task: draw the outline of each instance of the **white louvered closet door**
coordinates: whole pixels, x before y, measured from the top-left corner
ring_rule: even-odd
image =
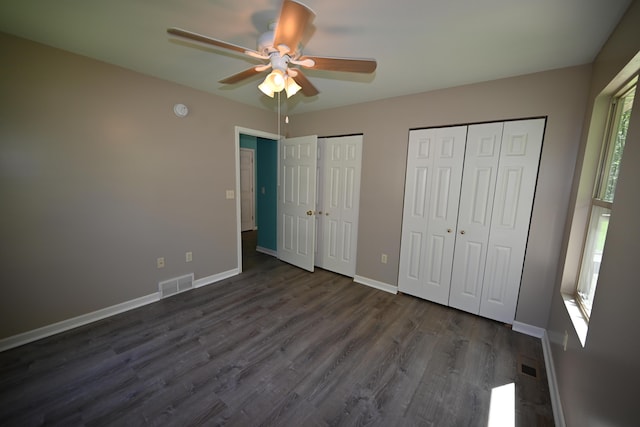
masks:
[[[467,126],[417,130],[410,132],[404,208],[399,275],[399,291],[443,304],[448,304],[456,224]]]

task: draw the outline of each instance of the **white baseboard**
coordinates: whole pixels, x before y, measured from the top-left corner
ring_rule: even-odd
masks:
[[[541,339],[542,346],[547,377],[555,425],[558,427],[566,427],[559,392],[557,385],[557,380],[550,343],[546,329],[519,322],[513,321],[512,330]]]
[[[387,292],[394,294],[398,294],[398,290],[397,286],[389,285],[389,284],[372,279],[361,276],[356,275],[354,278],[354,282],[362,284],[371,287]]]
[[[542,328],[520,322],[514,321],[512,325],[512,330],[531,336],[542,339],[546,332],[545,328]]]
[[[277,251],[270,249],[258,246],[256,248],[257,253],[258,252],[263,253],[277,258]]]
[[[85,314],[29,331],[16,335],[5,338],[0,340],[0,351],[4,351],[31,342],[84,325],[130,310],[155,302],[159,300],[159,293],[157,292],[152,294],[141,297]]]
[[[549,389],[555,425],[558,427],[566,427],[557,381],[550,342],[546,330],[541,338],[544,357]]]
[[[160,297],[158,292],[151,294],[85,314],[12,336],[6,338],[0,339],[0,352],[44,338],[112,316],[152,303],[159,301]],[[205,286],[238,274],[238,268],[206,277],[194,281],[194,288]]]
[[[193,288],[198,288],[204,286],[209,285],[227,278],[235,276],[239,274],[239,269],[235,268],[230,270],[209,276],[195,280],[193,284]]]

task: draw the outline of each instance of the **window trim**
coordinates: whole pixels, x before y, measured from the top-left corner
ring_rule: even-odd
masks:
[[[583,263],[587,248],[594,206],[612,210],[614,202],[604,200],[607,183],[604,181],[608,178],[611,168],[612,158],[616,141],[616,132],[620,124],[624,102],[620,101],[634,91],[637,95],[639,83],[639,73],[635,73],[626,83],[608,97],[609,106],[603,134],[601,139],[600,152],[595,179],[592,185],[592,196],[589,202],[589,207],[583,235],[580,255],[578,264],[575,284],[572,295],[565,296],[565,305],[568,301],[579,309],[583,321],[588,326],[590,314],[579,292],[580,279],[582,275]],[[582,340],[583,347],[586,341],[586,329]]]

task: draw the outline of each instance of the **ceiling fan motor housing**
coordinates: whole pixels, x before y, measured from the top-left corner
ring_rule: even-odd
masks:
[[[268,56],[271,52],[276,51],[273,47],[274,32],[271,30],[260,35],[258,39],[258,52]]]
[[[279,70],[286,73],[290,59],[289,55],[280,55],[280,53],[276,51],[269,54],[272,67],[275,70]]]

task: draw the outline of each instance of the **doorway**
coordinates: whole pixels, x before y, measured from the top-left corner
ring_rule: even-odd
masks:
[[[313,231],[291,239],[294,242],[305,241],[318,242],[305,247],[305,253],[311,256],[310,264],[301,267],[313,272],[313,265],[351,277],[355,276],[355,262],[357,250],[357,241],[362,135],[318,138],[318,186],[313,184],[314,195],[308,198],[311,203],[304,211],[303,219],[310,215],[315,216]],[[267,254],[297,265],[287,259],[286,242],[282,242],[282,253],[279,252],[278,231],[284,225],[278,223],[278,200],[280,164],[278,141],[278,135],[238,127],[236,131],[237,173],[237,194],[241,195],[240,186],[241,180],[240,153],[242,149],[253,149],[255,153],[256,175],[255,195],[256,221],[253,232],[247,231],[250,227],[242,226],[242,218],[246,217],[238,199],[238,265],[241,273],[243,264],[243,253],[248,250]],[[309,178],[316,178],[316,163],[308,172]],[[299,186],[295,185],[295,194],[299,194]],[[300,251],[295,249],[294,254],[300,256]],[[293,142],[294,138],[286,141]]]
[[[278,135],[236,126],[235,131],[236,175],[237,247],[238,271],[243,272],[243,252],[262,252],[273,256],[277,255],[276,238],[277,180],[277,147]],[[255,185],[253,194],[254,216],[254,223],[252,229],[246,226],[246,215],[243,216],[243,205],[247,203],[242,201],[241,153],[244,149],[253,150],[254,156],[254,163],[253,172]],[[245,223],[243,227],[243,218]]]

